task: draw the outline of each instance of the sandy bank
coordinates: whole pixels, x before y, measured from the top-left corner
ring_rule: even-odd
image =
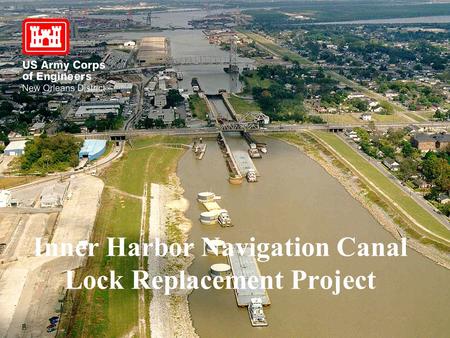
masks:
[[[182,197],[183,190],[176,175],[171,175],[168,186],[152,184],[151,189],[150,223],[149,232],[149,242],[158,237],[163,241],[170,243],[177,242],[181,243],[186,241],[192,224],[184,217],[184,213],[187,209],[189,205],[188,201]],[[165,296],[162,290],[153,290],[152,299],[150,305],[150,327],[152,337],[198,337],[192,324],[187,297],[189,292],[179,290],[169,296]],[[181,270],[186,271],[192,261],[193,257],[169,257],[149,257],[148,266],[150,277],[157,275],[178,275]]]

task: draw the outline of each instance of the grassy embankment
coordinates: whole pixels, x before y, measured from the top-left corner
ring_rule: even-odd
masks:
[[[450,237],[450,232],[425,210],[374,167],[341,140],[335,135],[322,132],[305,132],[301,133],[293,133],[273,134],[277,138],[299,146],[315,159],[322,163],[322,154],[329,158],[329,164],[343,174],[346,179],[351,181],[351,185],[358,187],[357,195],[364,200],[364,205],[375,205],[383,211],[398,226],[410,237],[426,245],[431,244],[445,252],[450,252],[448,241]],[[418,223],[446,240],[442,240],[419,228],[411,221],[410,217],[414,218]],[[376,188],[367,181],[375,182]],[[408,217],[404,214],[403,210],[408,211]],[[354,180],[355,173],[360,179]],[[395,200],[396,206],[390,201]],[[342,182],[345,186],[348,184]],[[353,168],[357,168],[358,172]]]
[[[11,176],[9,177],[1,177],[0,180],[0,190],[5,189],[7,189],[21,185],[29,183],[38,179],[40,178],[36,176]]]
[[[427,230],[425,230],[416,225],[413,226],[415,230],[424,235],[433,239],[450,241],[450,231],[427,211],[419,205],[399,187],[361,156],[353,149],[344,142],[337,136],[331,133],[321,132],[318,131],[313,133],[317,138],[324,142],[336,152],[340,156],[344,158],[349,163],[344,163],[348,166],[367,183],[374,186],[379,189],[378,193],[385,199],[396,204],[398,209],[402,214],[406,214],[416,221],[421,226]]]
[[[96,256],[89,258],[86,266],[77,275],[77,279],[87,275],[100,276],[114,270],[116,274],[125,276],[122,281],[125,290],[84,290],[69,295],[68,307],[70,322],[68,335],[75,337],[121,337],[137,329],[138,321],[138,290],[132,290],[131,270],[138,269],[139,257],[106,257],[106,248],[105,243],[106,237],[126,237],[126,243],[139,242],[141,211],[142,202],[138,197],[143,195],[144,183],[148,183],[148,195],[150,191],[150,183],[156,183],[167,184],[169,175],[175,171],[178,159],[183,152],[182,148],[178,149],[159,145],[161,143],[185,143],[189,141],[185,138],[161,136],[135,140],[132,147],[127,146],[126,153],[121,159],[106,170],[102,177],[106,185],[101,200],[101,206],[96,221],[93,235],[91,241],[101,243]],[[151,296],[148,290],[146,299],[148,303]]]
[[[230,103],[233,107],[236,113],[241,115],[245,114],[249,112],[259,112],[262,110],[259,106],[255,101],[242,98],[235,95],[230,95],[228,99]]]
[[[194,94],[189,97],[189,105],[191,110],[194,117],[196,117],[201,120],[205,120],[207,119],[207,115],[209,112],[209,110],[206,103],[204,99],[202,98],[197,94]]]

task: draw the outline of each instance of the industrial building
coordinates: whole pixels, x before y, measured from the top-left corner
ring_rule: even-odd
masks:
[[[169,40],[165,37],[145,37],[140,41],[139,49],[137,55],[137,60],[138,64],[142,66],[146,66],[160,64],[165,64],[168,62],[170,54],[170,49]]]
[[[98,119],[102,119],[106,118],[109,114],[118,115],[120,108],[120,104],[113,104],[105,104],[99,105],[101,104],[84,105],[80,106],[74,114],[75,118],[89,118],[91,115]]]
[[[79,153],[79,157],[82,158],[87,158],[91,161],[99,158],[105,152],[106,148],[106,140],[95,140],[91,139],[89,140],[85,140],[81,149]]]
[[[24,154],[26,142],[29,140],[21,140],[19,141],[14,141],[10,142],[4,150],[4,154],[7,156],[20,156]]]

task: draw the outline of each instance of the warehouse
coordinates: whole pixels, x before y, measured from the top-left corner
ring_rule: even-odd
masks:
[[[26,142],[29,140],[22,140],[20,141],[14,141],[10,142],[4,150],[4,154],[7,156],[20,156],[24,154]]]
[[[163,64],[167,63],[170,55],[170,51],[169,40],[165,37],[145,37],[140,41],[139,49],[137,55],[137,61],[139,65],[143,66],[159,64]]]
[[[105,152],[106,148],[106,140],[94,140],[90,139],[92,140],[85,140],[82,148],[81,149],[79,153],[79,157],[82,158],[87,158],[91,161],[99,158]]]

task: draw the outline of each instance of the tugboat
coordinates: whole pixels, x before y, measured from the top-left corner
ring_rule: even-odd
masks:
[[[196,158],[200,160],[202,159],[206,151],[206,144],[203,143],[202,139],[201,137],[198,144],[197,141],[194,141],[194,143],[193,148],[192,148]]]
[[[257,182],[257,175],[255,171],[251,169],[249,169],[246,175],[246,178],[249,183],[252,183]]]
[[[228,227],[232,226],[231,219],[227,211],[225,210],[221,210],[218,216],[218,223],[223,227]]]
[[[256,146],[256,144],[252,143],[251,142],[250,147],[248,150],[249,156],[252,158],[260,158],[262,157],[259,151]]]
[[[263,146],[259,148],[259,152],[260,151],[264,154],[268,153],[267,152],[267,150],[266,146]]]
[[[248,311],[251,323],[253,327],[259,327],[268,326],[268,324],[263,311],[263,307],[262,303],[261,298],[253,298],[252,297],[251,302],[248,306]]]

